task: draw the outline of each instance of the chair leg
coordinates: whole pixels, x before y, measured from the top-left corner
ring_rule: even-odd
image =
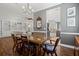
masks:
[[[14,45],[12,49],[13,51],[14,54]]]
[[[13,51],[13,55],[15,55],[15,49],[16,45],[14,44],[12,49]]]
[[[15,54],[14,47],[12,48],[13,52],[12,50],[14,56]]]
[[[53,56],[53,53],[51,53],[51,56]]]
[[[45,54],[45,50],[43,53],[43,57]]]
[[[49,53],[47,52],[48,57],[49,55]]]
[[[56,50],[55,52],[55,56],[57,56]]]
[[[29,53],[28,53],[30,57],[31,53],[31,49],[29,49]]]
[[[34,57],[36,54],[36,48],[33,48]]]

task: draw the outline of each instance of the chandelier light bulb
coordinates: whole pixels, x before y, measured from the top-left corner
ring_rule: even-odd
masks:
[[[22,6],[22,9],[25,9],[25,6]]]

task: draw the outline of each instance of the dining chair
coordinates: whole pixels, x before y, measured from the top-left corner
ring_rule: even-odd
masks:
[[[11,35],[13,39],[14,44],[12,50],[13,48],[13,53],[16,51],[20,53],[22,51],[20,51],[22,46],[22,42],[17,40],[21,40],[22,39],[18,38],[13,34],[11,34]]]
[[[35,45],[35,48],[36,52],[35,50],[36,55],[41,55],[42,53],[41,54],[42,48],[42,41],[45,39],[43,38],[47,35],[45,33],[37,32],[32,32],[32,35],[35,41],[36,40],[37,41]],[[41,43],[41,44],[40,45],[40,43]]]
[[[74,56],[79,56],[79,36],[75,36],[74,43]]]
[[[57,48],[56,50],[59,40],[60,39],[57,39],[54,45],[50,43],[44,43],[43,46],[43,51],[44,51],[43,55],[45,55],[46,52],[48,56],[50,53],[51,55],[55,54],[55,56],[57,56],[57,52],[56,54]]]
[[[22,48],[23,46],[24,55],[27,55],[25,54],[30,55],[34,52],[35,45],[31,42],[29,42],[29,38],[28,40],[27,36],[22,36],[21,35],[23,44]]]

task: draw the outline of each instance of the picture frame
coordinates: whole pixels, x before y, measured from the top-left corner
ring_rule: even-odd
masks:
[[[37,26],[36,26],[39,30],[42,26],[42,21],[41,17],[38,17],[36,23]]]
[[[70,27],[75,26],[76,26],[75,19],[75,17],[70,17],[72,18],[67,18],[67,26],[69,27],[72,26]]]
[[[74,16],[76,15],[76,7],[71,7],[73,8],[68,8],[67,11],[67,17]]]

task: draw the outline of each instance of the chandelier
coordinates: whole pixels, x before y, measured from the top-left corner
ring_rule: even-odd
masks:
[[[22,6],[23,12],[29,20],[30,19],[31,19],[33,15],[33,11],[34,11],[30,5],[29,4],[28,2],[26,5]]]

